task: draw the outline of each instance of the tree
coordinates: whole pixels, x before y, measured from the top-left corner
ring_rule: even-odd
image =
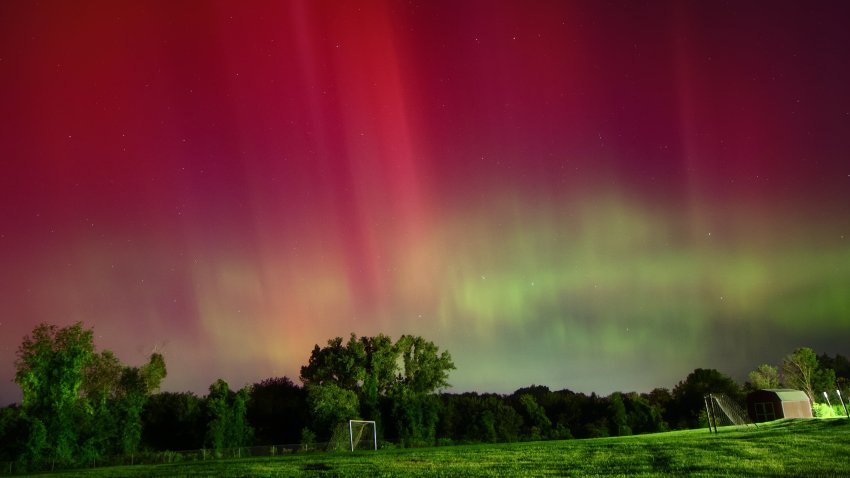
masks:
[[[120,435],[121,445],[121,452],[130,455],[135,454],[142,440],[142,412],[151,394],[159,389],[159,385],[166,376],[165,361],[161,354],[152,353],[148,363],[138,368],[134,367],[125,367],[121,374],[121,378],[116,395],[115,406],[121,425]]]
[[[81,395],[89,399],[90,404],[94,406],[104,404],[110,399],[114,398],[119,386],[124,367],[116,356],[110,350],[105,350],[100,353],[93,354],[84,369],[83,377],[83,381],[81,385]]]
[[[591,393],[583,403],[583,418],[584,424],[583,437],[600,438],[610,436],[609,430],[610,426],[608,418],[607,401],[603,399],[594,393]]]
[[[92,341],[93,333],[79,322],[62,328],[42,323],[35,328],[30,336],[25,336],[17,351],[15,380],[21,387],[23,394],[21,413],[26,426],[26,458],[33,460],[49,458],[61,464],[86,463],[101,456],[118,452],[133,453],[138,449],[141,436],[140,415],[147,399],[166,375],[165,360],[160,354],[152,354],[148,363],[139,368],[125,367],[111,351],[96,352]]]
[[[192,449],[198,449],[204,446],[205,427],[206,425],[202,400],[191,392],[176,393],[170,392],[162,392],[151,396],[147,402],[142,414],[142,429],[144,446],[157,450],[169,450],[174,451]]]
[[[647,397],[632,392],[627,394],[621,394],[625,405],[628,419],[628,426],[631,432],[636,434],[661,432],[667,430],[667,425],[663,418],[661,408],[656,405],[653,405]]]
[[[78,440],[74,417],[81,411],[78,405],[85,370],[94,352],[92,330],[83,328],[82,323],[78,322],[73,325],[61,328],[43,323],[35,327],[31,335],[25,336],[17,351],[15,365],[16,369],[15,382],[20,386],[23,393],[22,409],[30,425],[28,452],[31,459],[39,459],[49,450],[53,458],[62,463],[71,463],[76,452]]]
[[[115,355],[109,349],[98,353],[94,353],[84,369],[83,380],[80,393],[80,405],[86,411],[78,416],[79,420],[77,424],[78,440],[81,444],[79,460],[83,462],[90,462],[106,454],[118,453],[122,450],[117,441],[123,429],[115,404],[124,367]]]
[[[608,410],[612,436],[623,436],[632,434],[632,430],[628,423],[628,417],[622,393],[614,392],[609,398]]]
[[[381,334],[374,337],[361,337],[360,342],[362,346],[364,365],[364,378],[360,395],[361,416],[365,418],[379,418],[381,414],[380,407],[380,400],[388,394],[396,378],[397,358],[397,351],[393,344],[392,339],[385,335]],[[379,432],[383,433],[382,426]]]
[[[836,386],[843,389],[847,387],[850,382],[850,360],[840,354],[836,354],[834,358],[826,354],[818,355],[818,359],[821,369],[833,369],[836,379]]]
[[[402,335],[395,344],[395,348],[401,359],[403,367],[388,394],[393,401],[393,414],[399,437],[406,445],[432,444],[435,438],[437,415],[439,404],[434,397],[434,393],[448,386],[448,372],[455,368],[450,355],[447,351],[440,352],[436,345],[418,336]]]
[[[440,352],[435,344],[417,336],[402,335],[395,345],[403,360],[403,369],[398,381],[404,384],[414,393],[431,393],[449,386],[447,373],[455,368],[450,355],[447,351]]]
[[[0,462],[9,462],[17,460],[25,451],[24,447],[25,441],[21,438],[26,437],[27,432],[26,423],[21,410],[17,405],[11,405],[4,408],[0,408]]]
[[[777,368],[768,364],[762,364],[757,367],[756,370],[750,372],[749,375],[750,386],[755,390],[768,389],[775,389],[780,387],[779,373]]]
[[[345,346],[341,337],[329,340],[326,347],[314,346],[308,365],[301,367],[301,379],[308,392],[308,403],[316,421],[324,426],[333,426],[329,419],[348,419],[359,414],[361,418],[377,420],[381,431],[386,424],[380,416],[388,412],[392,418],[395,431],[404,442],[433,442],[439,404],[432,394],[447,386],[448,371],[455,368],[447,351],[440,352],[434,344],[420,337],[403,335],[394,345],[387,336],[364,337],[359,340],[352,333]],[[354,414],[343,417],[342,412],[350,413],[349,406],[356,403]],[[342,391],[353,392],[352,396]]]
[[[324,385],[328,383],[333,383],[342,389],[353,390],[358,389],[364,378],[365,368],[364,360],[365,356],[362,346],[357,340],[355,335],[351,334],[348,344],[343,345],[343,339],[339,337],[328,340],[327,346],[322,348],[315,344],[308,363],[301,368],[301,379],[305,384]]]
[[[737,402],[742,402],[742,395],[740,387],[729,377],[714,369],[705,369],[697,368],[686,379],[675,386],[672,393],[672,404],[675,412],[674,423],[677,428],[695,428],[699,426],[699,420],[700,412],[704,410],[704,396],[708,394],[725,394]]]
[[[142,366],[139,370],[140,377],[143,383],[145,392],[149,395],[158,391],[162,381],[167,375],[167,371],[163,355],[154,352],[150,355],[148,363]]]
[[[355,391],[342,388],[333,382],[324,384],[312,384],[307,386],[307,400],[316,428],[322,431],[322,436],[338,424],[353,419],[359,418],[359,401]]]
[[[809,398],[811,403],[815,403],[816,393],[834,389],[835,375],[834,370],[821,368],[818,359],[813,350],[807,347],[802,347],[796,349],[782,360],[782,380],[786,387],[798,389],[804,391]]]
[[[304,388],[294,383],[288,377],[280,377],[267,379],[253,385],[247,413],[248,420],[255,432],[255,445],[272,445],[284,443],[298,443],[301,437],[301,432],[307,424],[306,418],[309,414],[306,402],[306,392]]]
[[[439,440],[445,443],[450,443],[455,440],[463,442],[476,441],[495,442],[499,441],[508,442],[519,440],[523,422],[522,418],[503,396],[494,394],[485,394],[481,395],[472,392],[461,394],[441,394],[438,399],[441,403],[441,411],[438,423]]]
[[[540,440],[548,437],[551,427],[551,422],[542,406],[540,406],[533,396],[527,393],[524,393],[519,396],[519,402],[521,405],[528,428],[526,434],[527,438],[531,440]]]
[[[244,387],[234,394],[224,379],[219,379],[210,386],[207,401],[207,407],[209,418],[207,429],[207,443],[215,450],[220,453],[224,448],[241,447],[250,444],[253,437],[253,432],[247,421],[247,404],[250,394],[250,387]]]
[[[572,438],[574,429],[578,433],[580,432],[583,418],[582,409],[583,394],[578,394],[569,390],[565,389],[551,393],[551,403],[547,409],[547,414],[552,420],[554,426],[553,437],[560,439]]]
[[[672,423],[670,406],[673,399],[670,390],[663,388],[655,388],[647,394],[642,395],[649,403],[652,407],[656,408],[665,422],[665,427]]]

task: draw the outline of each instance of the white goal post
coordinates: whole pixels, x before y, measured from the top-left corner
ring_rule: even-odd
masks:
[[[357,420],[349,420],[349,434],[351,451],[353,452],[355,448],[361,441],[363,437],[363,431],[371,424],[372,430],[373,448],[377,451],[377,434],[375,421]]]

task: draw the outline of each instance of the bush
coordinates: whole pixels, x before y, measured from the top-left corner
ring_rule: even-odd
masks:
[[[301,444],[302,450],[306,451],[315,449],[316,436],[314,432],[306,427],[302,429],[301,436]]]
[[[160,456],[163,463],[174,463],[182,461],[183,455],[179,453],[172,451],[163,451]]]
[[[835,417],[836,415],[834,408],[826,404],[820,403],[813,403],[813,413],[815,417],[826,418]]]

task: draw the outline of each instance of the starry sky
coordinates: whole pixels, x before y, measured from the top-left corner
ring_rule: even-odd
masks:
[[[169,372],[162,389],[202,393],[219,376],[237,387],[275,376],[297,377],[314,344],[349,334],[421,334],[454,356],[453,391],[507,392],[531,384],[601,393],[671,387],[695,368],[716,368],[740,380],[760,362],[774,363],[798,345],[850,356],[850,60],[850,6],[847,2],[593,1],[84,1],[0,1],[0,405],[20,400],[13,364],[17,346],[39,321],[67,325],[79,320],[94,329],[97,348],[114,350],[125,363],[139,365],[152,350],[164,351]]]

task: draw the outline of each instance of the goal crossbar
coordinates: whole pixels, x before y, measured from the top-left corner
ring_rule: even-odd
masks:
[[[363,431],[364,427],[360,427],[357,433],[357,438],[355,439],[354,435],[353,424],[371,424],[373,431],[373,437],[374,449],[377,450],[377,436],[376,425],[375,421],[357,420],[349,420],[349,431],[350,443],[351,451],[353,452],[355,447],[355,443],[360,441]]]

